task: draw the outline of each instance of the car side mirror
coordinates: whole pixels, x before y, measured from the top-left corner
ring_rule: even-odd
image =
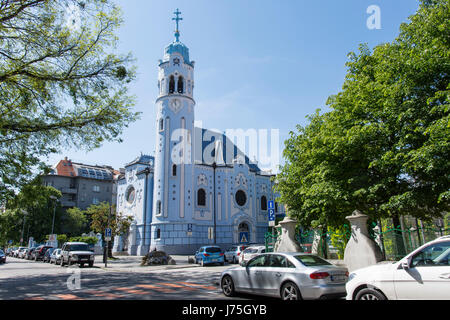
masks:
[[[405,270],[409,269],[411,264],[411,258],[409,258],[401,262],[401,267]]]

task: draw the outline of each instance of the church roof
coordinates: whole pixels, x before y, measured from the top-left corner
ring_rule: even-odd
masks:
[[[175,53],[179,53],[183,57],[184,63],[191,65],[192,65],[191,61],[189,59],[189,48],[185,45],[179,41],[174,41],[165,48],[164,53],[164,60],[165,62],[169,61],[170,57],[171,54]]]
[[[154,162],[154,157],[152,156],[140,154],[142,155],[139,156],[129,163],[124,166],[127,167],[128,167],[135,164],[141,164],[153,166]]]
[[[244,163],[249,166],[250,170],[259,173],[263,172],[262,171],[255,162],[251,162],[247,155],[245,155],[224,133],[220,133],[211,130],[195,127],[195,134],[200,134],[201,129],[202,143],[202,155],[201,153],[202,164],[209,165],[212,165],[206,161],[203,157],[205,150],[212,143],[214,143],[214,147],[211,151],[211,155],[212,159],[215,159],[218,166],[223,165],[232,165],[234,161],[239,155],[243,156]],[[212,136],[210,140],[204,141],[203,136],[204,138],[205,133],[209,133],[209,136]],[[220,145],[216,144],[215,142],[217,135],[221,135]],[[216,147],[221,153],[216,158]],[[218,162],[219,159],[224,161],[222,163]]]

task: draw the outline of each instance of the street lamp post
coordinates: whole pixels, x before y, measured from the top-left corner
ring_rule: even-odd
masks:
[[[52,195],[49,198],[53,200],[55,200],[53,216],[52,225],[51,235],[55,234],[54,233],[54,225],[55,219],[56,207],[56,203],[59,201],[57,197]]]
[[[23,214],[24,215],[23,220],[23,224],[21,237],[20,246],[22,246],[24,233],[25,220],[26,214],[27,216],[27,211],[26,211],[22,209],[21,211]]]

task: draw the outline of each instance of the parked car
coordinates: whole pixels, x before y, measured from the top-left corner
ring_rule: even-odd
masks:
[[[33,248],[27,248],[23,256],[23,258],[27,260],[31,260],[35,258],[34,257],[33,254],[35,249],[37,248],[35,247],[31,247]]]
[[[17,257],[23,259],[24,259],[27,252],[27,249],[29,248],[25,248],[25,247],[21,249],[20,248],[17,254]]]
[[[59,264],[60,263],[61,249],[57,248],[59,249],[55,249],[50,255],[50,264],[55,263],[55,264]]]
[[[233,296],[238,292],[277,297],[286,300],[318,299],[333,298],[341,298],[346,296],[345,286],[348,276],[347,268],[333,265],[317,256],[310,254],[296,252],[286,253],[278,253],[262,253],[239,266],[230,268],[222,272],[220,281],[222,292],[228,297]]]
[[[28,248],[26,247],[18,247],[13,253],[13,257],[19,258],[19,254],[21,250],[24,250]]]
[[[45,251],[43,258],[42,256],[42,261],[45,262],[50,262],[50,257],[53,251],[57,249],[53,247],[51,247],[49,248]]]
[[[224,265],[224,253],[223,253],[221,248],[217,246],[202,246],[195,254],[195,261],[198,265],[199,262],[201,266],[203,266],[207,264],[219,263],[220,265]]]
[[[36,248],[33,253],[33,259],[36,261],[42,260],[44,258],[45,252],[49,249],[54,247],[51,246],[41,245]]]
[[[404,257],[400,261],[389,264],[379,264],[356,270],[350,274],[348,283],[346,285],[347,294],[346,300],[395,300],[406,299],[423,300],[427,299],[438,300],[450,300],[450,236],[444,236],[425,244]]]
[[[225,262],[237,263],[239,262],[239,258],[241,254],[247,247],[248,246],[242,245],[235,245],[229,248],[224,252],[224,256]]]
[[[5,263],[6,261],[6,255],[4,251],[0,249],[0,263]]]
[[[251,245],[253,246],[250,246],[243,251],[239,257],[239,263],[247,262],[256,256],[262,253],[265,253],[266,247],[261,245],[257,245],[259,246]]]
[[[62,267],[67,263],[69,266],[73,264],[78,264],[82,267],[87,263],[91,267],[93,266],[95,257],[93,252],[89,248],[89,244],[82,242],[66,242],[61,249],[60,264]]]
[[[16,249],[15,247],[11,247],[7,249],[5,253],[7,256],[13,256],[13,254]]]

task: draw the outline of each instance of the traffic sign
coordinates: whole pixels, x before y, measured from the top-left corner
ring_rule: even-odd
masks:
[[[107,241],[111,241],[112,233],[112,232],[111,228],[106,228],[105,231],[105,240]]]
[[[273,200],[269,200],[271,201],[268,201],[268,209],[275,209],[275,205]]]
[[[239,239],[240,239],[240,243],[248,243],[249,241],[249,232],[240,232]]]
[[[275,210],[273,209],[269,209],[268,212],[268,220],[271,221],[275,221]]]

